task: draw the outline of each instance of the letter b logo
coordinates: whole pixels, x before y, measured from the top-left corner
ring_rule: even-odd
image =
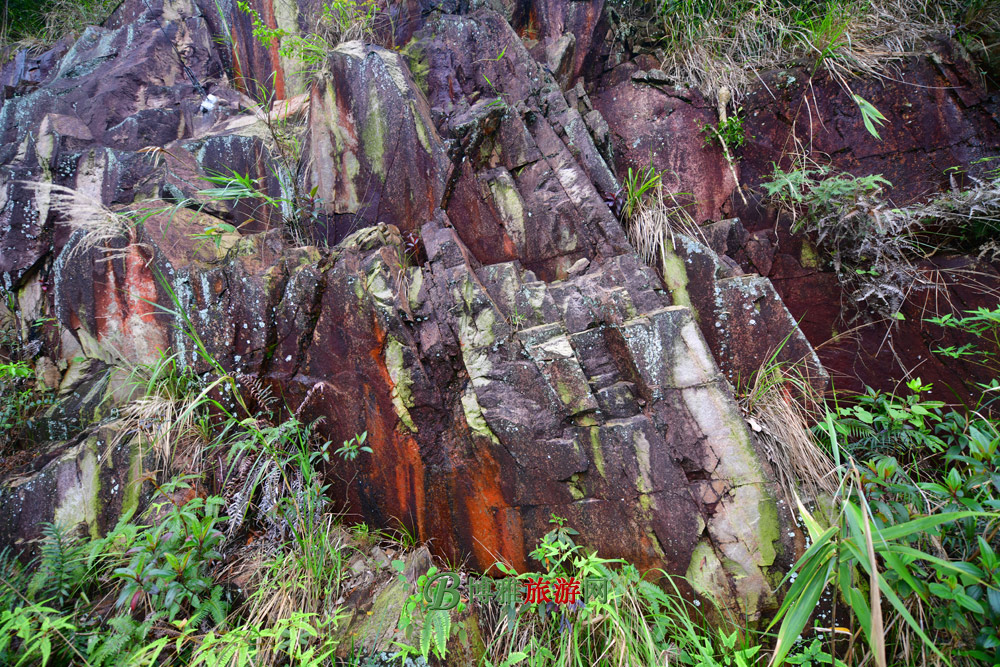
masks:
[[[460,596],[458,588],[459,582],[459,575],[454,572],[440,572],[428,578],[423,587],[423,597],[428,606],[428,610],[449,610],[455,608],[460,600]]]

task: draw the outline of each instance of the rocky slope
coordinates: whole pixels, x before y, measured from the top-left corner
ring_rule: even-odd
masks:
[[[321,431],[336,443],[366,431],[372,454],[329,471],[333,496],[374,526],[400,521],[442,554],[485,569],[499,558],[530,571],[529,553],[555,513],[566,518],[599,553],[687,576],[693,587],[753,616],[773,601],[773,586],[796,553],[797,532],[734,400],[728,379],[750,376],[784,340],[783,358],[806,361],[820,385],[826,377],[812,347],[829,338],[830,275],[808,261],[806,246],[760,210],[743,207],[721,151],[704,147],[700,126],[715,119],[713,106],[697,94],[661,86],[650,62],[614,65],[603,2],[399,3],[382,48],[355,41],[339,44],[312,73],[253,39],[250,18],[229,1],[127,0],[108,23],[33,60],[15,59],[2,70],[6,94],[0,112],[0,270],[25,336],[40,342],[36,364],[86,422],[120,383],[104,369],[118,357],[148,363],[167,347],[206,371],[185,331],[188,321],[214,357],[230,371],[266,382],[302,419],[324,418]],[[0,490],[0,544],[21,544],[37,535],[39,520],[79,521],[99,532],[137,497],[126,490],[142,469],[137,452],[106,450],[117,439],[101,430],[70,436],[38,431],[48,453],[8,475]],[[1000,145],[996,101],[966,77],[953,90],[907,89],[921,123],[952,109],[961,124],[938,123],[936,135],[913,131],[883,147],[887,155],[861,154],[870,142],[841,111],[832,127],[853,128],[830,149],[850,167],[867,168],[904,153],[923,174],[934,173],[940,159],[966,163]],[[604,198],[617,192],[622,173],[651,159],[698,199],[698,222],[742,215],[709,227],[704,239],[680,242],[666,280],[641,262]],[[83,237],[53,211],[53,191],[30,183],[67,185],[116,210],[143,211],[144,222],[103,249],[79,249]],[[768,153],[756,145],[778,146],[784,115],[755,97],[742,182],[758,184]],[[204,201],[205,175],[246,173],[284,203]],[[265,22],[293,33],[306,29],[315,2],[251,2]],[[289,168],[273,130],[279,116],[283,127],[303,127],[301,169]],[[860,373],[861,347],[821,357],[873,384],[896,360]],[[927,82],[959,72],[940,58],[919,71]],[[247,98],[264,92],[287,102],[262,113]],[[917,356],[928,349],[918,330],[905,333]],[[295,247],[287,231],[289,216],[308,245]],[[238,228],[207,240],[205,232],[224,221]],[[307,198],[308,218],[292,213]],[[180,199],[195,202],[167,213]]]

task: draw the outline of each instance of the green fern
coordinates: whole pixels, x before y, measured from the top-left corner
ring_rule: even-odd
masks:
[[[128,615],[120,615],[109,620],[107,624],[114,631],[110,633],[99,633],[91,637],[88,647],[89,661],[94,667],[128,664],[126,658],[133,652],[135,648],[143,645],[159,615],[153,614],[141,623]]]
[[[213,622],[214,626],[221,626],[225,621],[228,608],[228,604],[222,600],[223,590],[221,586],[215,586],[212,590],[210,596],[202,599],[193,605],[195,609],[188,622],[191,627],[197,627],[209,619]]]
[[[45,523],[42,529],[43,537],[39,549],[39,566],[28,587],[28,597],[34,599],[41,596],[62,607],[75,596],[76,591],[84,584],[86,576],[86,547],[70,529],[61,524]]]

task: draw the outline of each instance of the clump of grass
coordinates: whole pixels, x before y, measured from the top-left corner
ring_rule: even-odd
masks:
[[[660,268],[665,259],[665,253],[674,247],[674,234],[683,234],[695,240],[705,240],[697,223],[688,211],[688,205],[680,200],[686,195],[668,192],[662,182],[662,175],[652,166],[637,172],[629,171],[624,183],[624,204],[622,208],[622,221],[627,236],[642,259],[651,266]]]
[[[995,240],[1000,227],[1000,170],[990,170],[980,176],[968,176],[972,186],[963,190],[956,187],[925,202],[897,209],[884,195],[884,189],[892,184],[880,175],[857,176],[833,172],[829,167],[812,163],[787,171],[776,166],[770,181],[761,184],[767,195],[792,214],[792,232],[806,232],[829,257],[841,283],[848,291],[853,301],[886,318],[899,319],[900,308],[913,292],[939,289],[942,284],[931,279],[919,262],[941,252],[978,250],[982,255],[995,252]]]
[[[793,503],[797,493],[804,493],[812,499],[822,493],[833,494],[837,488],[832,462],[817,445],[809,426],[818,419],[822,398],[807,376],[808,366],[803,363],[784,363],[778,361],[778,356],[788,339],[783,342],[744,386],[737,387],[740,405],[746,416],[754,438],[770,462],[787,502]]]
[[[878,76],[890,61],[918,50],[922,41],[934,35],[953,32],[956,28],[970,39],[1000,31],[1000,15],[988,9],[989,1],[935,0],[895,0],[891,2],[832,0],[758,2],[754,0],[662,0],[656,3],[637,3],[637,11],[645,13],[647,37],[651,37],[663,55],[663,68],[674,81],[697,87],[713,98],[721,86],[732,90],[737,103],[756,80],[755,70],[785,67],[798,62],[812,60],[826,67],[833,75],[844,79],[855,72]]]
[[[0,23],[0,47],[16,47],[20,46],[41,47],[51,44],[66,36],[79,33],[89,25],[99,25],[105,21],[115,9],[121,4],[120,0],[44,0],[40,2],[33,0],[5,0],[2,9],[3,17]]]

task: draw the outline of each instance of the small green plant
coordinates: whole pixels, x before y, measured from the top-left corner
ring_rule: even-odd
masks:
[[[30,365],[22,361],[0,361],[0,451],[17,444],[21,439],[29,419],[41,409],[54,403],[55,397],[53,392],[40,391],[34,384],[35,373]]]
[[[295,34],[279,28],[270,28],[257,11],[248,2],[241,0],[236,4],[240,10],[251,17],[254,37],[267,49],[273,44],[278,45],[282,56],[300,61],[306,71],[314,71],[324,64],[331,50],[342,42],[357,39],[373,41],[375,34],[376,20],[379,15],[380,7],[375,0],[334,0],[322,4],[317,15],[312,20],[313,28],[304,35]]]
[[[431,609],[424,598],[425,587],[433,580],[438,571],[437,566],[431,566],[426,573],[419,576],[416,582],[411,582],[415,590],[406,600],[400,615],[399,630],[407,641],[394,641],[399,650],[395,657],[402,662],[412,656],[419,656],[426,660],[432,655],[442,660],[447,656],[447,644],[450,637],[459,628],[452,623],[452,609]],[[406,582],[406,578],[403,573],[405,568],[403,561],[397,560],[390,565],[396,570],[401,581]],[[460,601],[454,608],[454,613],[463,613],[466,604]],[[415,637],[417,627],[421,628],[419,638]],[[418,640],[418,646],[408,643]]]
[[[861,113],[863,122],[868,132],[877,139],[882,140],[877,130],[876,125],[882,126],[887,120],[875,106],[865,99],[853,93],[852,98],[857,105]]]
[[[372,453],[372,449],[364,444],[367,439],[367,430],[360,435],[356,435],[349,439],[344,441],[344,444],[335,451],[335,454],[347,461],[354,461],[361,452]]]
[[[958,317],[950,313],[935,318],[925,318],[925,322],[965,333],[974,337],[978,340],[959,346],[937,347],[932,350],[936,353],[949,358],[968,360],[1000,373],[1000,361],[995,350],[1000,349],[1000,306],[993,308],[981,307],[968,311]]]
[[[856,450],[860,452],[905,454],[915,448],[926,448],[933,452],[943,452],[948,444],[934,433],[935,425],[942,421],[941,410],[945,404],[939,401],[925,399],[922,395],[932,390],[933,386],[922,382],[918,377],[905,383],[910,393],[902,399],[867,387],[865,393],[856,397],[852,404],[835,408],[833,425],[840,439],[842,448],[852,454]],[[819,440],[831,448],[825,426],[820,425],[815,430]]]
[[[199,191],[198,196],[210,202],[231,202],[234,207],[243,202],[253,202],[258,205],[252,212],[251,218],[257,218],[261,209],[267,209],[281,218],[284,232],[297,245],[303,245],[308,241],[313,226],[321,216],[322,200],[317,197],[318,186],[307,192],[299,192],[295,174],[299,157],[293,149],[282,148],[278,151],[283,157],[280,161],[281,167],[274,175],[281,180],[283,175],[293,180],[292,197],[274,197],[263,189],[247,174],[241,174],[232,170],[228,173],[210,173],[202,178],[213,186]],[[211,242],[218,248],[224,235],[240,231],[238,227],[248,222],[250,218],[237,226],[220,222],[206,228],[203,232],[193,237]],[[190,200],[185,200],[175,205],[175,210],[196,203]],[[279,137],[274,139],[276,145],[284,141]],[[197,207],[204,207],[204,202]]]
[[[717,125],[707,124],[703,125],[701,132],[705,135],[705,145],[716,143],[724,145],[731,151],[744,145],[746,137],[743,125],[742,108],[738,108],[734,114],[719,121]]]
[[[623,217],[630,220],[639,213],[647,196],[661,185],[661,174],[651,165],[643,169],[634,170],[629,166],[623,185],[625,200],[623,210]]]

